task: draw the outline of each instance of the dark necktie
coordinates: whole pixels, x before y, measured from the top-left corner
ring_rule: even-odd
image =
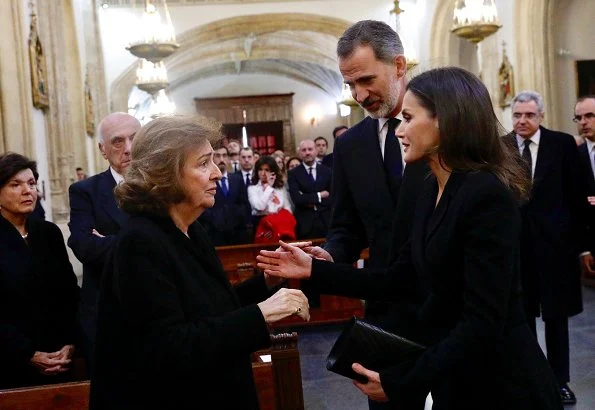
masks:
[[[233,166],[234,172],[237,172],[238,170],[238,164],[237,162],[233,162]]]
[[[228,195],[228,194],[227,177],[222,177],[220,185],[221,185],[221,189],[224,196],[227,197]]]
[[[315,181],[313,174],[313,168],[311,165],[308,169],[309,177],[312,183],[316,182]]]
[[[403,169],[402,159],[400,145],[396,138],[395,131],[401,121],[395,118],[388,119],[388,128],[385,141],[384,154],[384,164],[387,174],[392,177],[401,177]]]
[[[250,175],[251,174],[247,173],[245,175],[245,184],[247,188],[250,184]]]
[[[525,170],[530,179],[532,179],[532,159],[530,149],[530,145],[532,141],[529,139],[525,139],[524,142],[524,147],[522,153],[522,158],[525,166]]]

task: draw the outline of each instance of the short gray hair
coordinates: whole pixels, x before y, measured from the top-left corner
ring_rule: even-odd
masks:
[[[544,114],[544,104],[542,96],[538,93],[534,91],[524,90],[526,91],[522,91],[515,96],[513,100],[513,105],[518,102],[521,103],[526,103],[532,101],[536,103],[539,113]]]
[[[387,24],[383,22],[374,20],[365,20],[355,23],[346,30],[338,41],[337,48],[337,56],[342,59],[347,58],[352,54],[357,47],[364,46],[370,46],[375,54],[376,59],[386,63],[393,64],[396,56],[404,54],[403,45],[397,33]]]

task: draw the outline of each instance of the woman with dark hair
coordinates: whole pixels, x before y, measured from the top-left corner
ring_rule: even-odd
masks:
[[[36,183],[38,176],[35,162],[17,153],[0,154],[0,389],[4,388],[56,383],[70,380],[69,370],[74,349],[78,288],[75,274],[69,261],[61,230],[52,223],[30,217],[35,208],[38,197]]]
[[[131,216],[129,222],[118,234],[105,268],[98,306],[98,325],[95,366],[91,382],[91,409],[259,409],[258,398],[253,379],[250,354],[271,344],[267,324],[294,314],[309,319],[308,301],[300,290],[282,289],[271,295],[271,289],[278,280],[259,275],[232,288],[205,230],[195,220],[208,208],[214,206],[217,183],[222,174],[214,162],[211,142],[222,138],[218,125],[203,119],[180,117],[160,117],[143,126],[135,136],[131,151],[132,160],[122,182],[114,190],[121,209]]]
[[[322,293],[340,294],[363,299],[398,301],[414,297],[418,308],[411,318],[411,338],[428,348],[416,358],[402,363],[387,363],[384,368],[373,371],[354,362],[352,369],[368,379],[367,384],[353,383],[373,400],[388,401],[399,409],[422,409],[427,393],[432,392],[434,409],[562,409],[555,378],[527,324],[523,311],[519,258],[521,225],[518,204],[526,198],[529,185],[521,166],[508,154],[500,137],[503,133],[494,113],[488,91],[477,77],[460,68],[441,68],[426,72],[412,79],[403,100],[403,120],[396,134],[403,141],[405,162],[426,161],[432,172],[425,182],[424,191],[418,202],[411,236],[397,263],[386,271],[358,270],[348,266],[317,259],[326,257],[319,253],[315,259],[298,247],[282,243],[282,252],[261,251],[258,265],[268,274],[282,277],[308,279]]]
[[[288,158],[288,159],[286,163],[287,165],[286,167],[288,171],[300,165],[302,162],[300,158],[296,156]]]
[[[286,189],[276,160],[271,156],[262,156],[255,164],[252,180],[252,185],[248,187],[248,197],[252,210],[252,214],[257,218],[255,238],[256,243],[274,242],[280,239],[295,240],[295,231],[296,221],[293,215],[290,199]]]

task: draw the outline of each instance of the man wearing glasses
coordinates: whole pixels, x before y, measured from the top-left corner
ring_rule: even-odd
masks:
[[[532,180],[532,189],[529,201],[520,208],[523,222],[521,241],[521,271],[527,321],[532,331],[536,335],[536,317],[541,315],[545,323],[545,335],[548,360],[558,380],[562,401],[566,404],[576,403],[576,397],[568,385],[569,372],[568,318],[583,311],[578,256],[588,249],[584,225],[584,196],[580,181],[579,156],[575,140],[571,135],[547,129],[541,125],[544,118],[544,105],[541,95],[532,91],[523,91],[513,99],[512,112],[514,132],[504,137],[506,142],[520,154],[528,177]]]
[[[589,244],[589,248],[590,252],[586,252],[582,255],[581,262],[581,266],[583,273],[586,278],[595,279],[595,261],[593,257],[595,253],[595,95],[588,95],[578,99],[575,108],[575,115],[572,120],[577,124],[578,133],[586,142],[579,147],[580,164],[585,185],[587,200],[587,222],[588,236],[591,240]]]

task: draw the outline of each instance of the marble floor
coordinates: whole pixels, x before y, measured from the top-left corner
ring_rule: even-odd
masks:
[[[350,380],[327,371],[325,367],[326,356],[341,330],[341,325],[299,330],[299,345],[305,405],[306,410],[363,410],[368,409],[366,397],[353,386]],[[583,288],[584,312],[570,319],[570,359],[571,379],[570,386],[576,394],[578,402],[575,406],[565,406],[570,410],[590,410],[595,409],[595,289],[589,288]],[[539,342],[544,350],[543,322],[538,321]],[[427,403],[426,410],[431,409],[431,404]]]

